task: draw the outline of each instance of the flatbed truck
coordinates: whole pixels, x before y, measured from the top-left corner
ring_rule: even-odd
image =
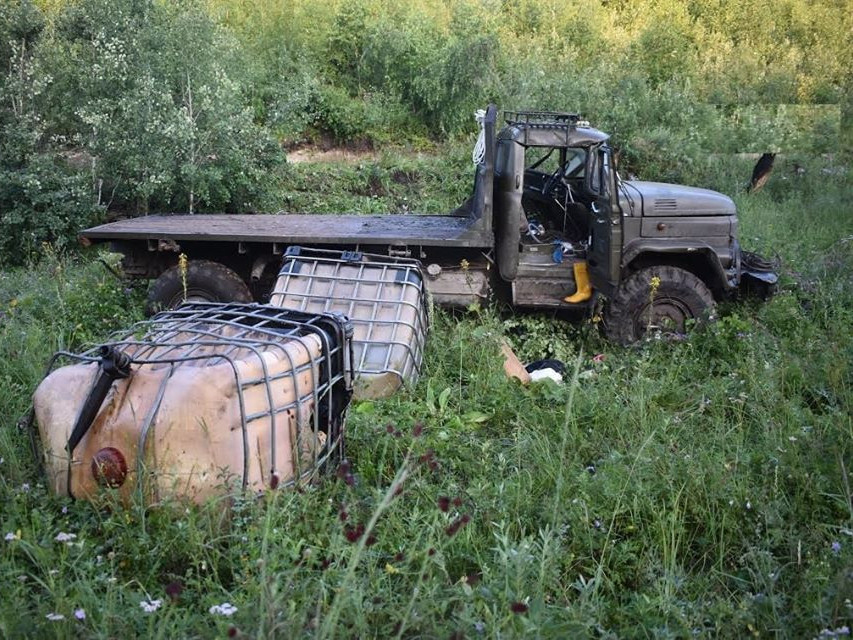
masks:
[[[282,213],[271,215],[152,215],[113,222],[85,230],[80,237],[84,244],[107,243],[123,256],[123,269],[130,278],[151,280],[148,309],[172,308],[186,298],[195,301],[267,301],[284,252],[294,245],[417,258],[425,265],[428,289],[436,303],[466,306],[496,295],[516,307],[539,309],[589,309],[602,299],[606,334],[616,342],[631,343],[652,332],[684,332],[692,323],[711,317],[716,303],[747,287],[769,296],[778,278],[771,263],[740,249],[736,206],[730,197],[711,190],[621,178],[608,136],[574,114],[536,111],[504,112],[504,125],[497,131],[498,109],[491,104],[481,115],[481,141],[472,196],[449,215],[313,215]],[[179,264],[182,253],[189,261]]]

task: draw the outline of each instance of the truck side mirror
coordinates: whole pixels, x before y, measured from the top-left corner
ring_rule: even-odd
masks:
[[[599,148],[591,148],[587,154],[587,164],[585,174],[585,182],[586,188],[591,194],[598,195],[601,193],[601,175],[599,157]]]

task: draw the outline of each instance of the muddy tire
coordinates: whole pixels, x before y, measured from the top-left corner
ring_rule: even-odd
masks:
[[[609,339],[621,344],[631,344],[650,334],[677,335],[685,333],[692,321],[700,323],[712,317],[715,305],[712,293],[701,279],[686,270],[671,266],[652,266],[640,270],[631,275],[620,286],[605,310],[605,333]]]
[[[232,270],[219,263],[205,260],[188,261],[186,275],[186,300],[200,302],[252,302],[252,296],[247,284]],[[177,264],[164,272],[154,281],[149,290],[145,312],[150,315],[162,310],[177,308],[185,299],[184,284],[180,268]]]

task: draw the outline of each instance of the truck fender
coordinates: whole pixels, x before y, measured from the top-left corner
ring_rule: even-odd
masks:
[[[714,292],[715,296],[719,298],[737,286],[737,274],[729,274],[723,266],[714,248],[703,242],[686,242],[677,239],[634,242],[626,246],[622,258],[623,280],[629,271],[655,264],[667,264],[683,268],[695,274]]]

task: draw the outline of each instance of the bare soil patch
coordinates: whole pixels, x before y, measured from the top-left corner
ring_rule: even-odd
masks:
[[[305,163],[349,163],[353,164],[368,161],[375,161],[381,156],[377,150],[367,149],[325,148],[310,146],[293,149],[287,152],[287,161],[294,164]]]

